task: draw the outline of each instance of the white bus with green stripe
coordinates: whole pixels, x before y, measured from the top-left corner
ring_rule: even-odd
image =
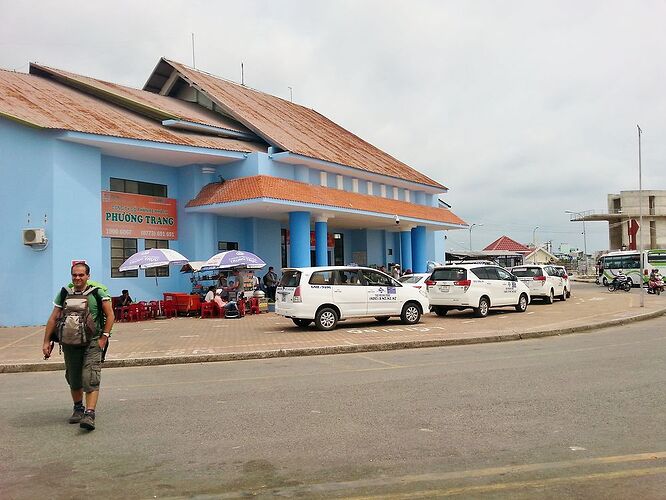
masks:
[[[630,250],[628,251],[616,251],[603,255],[599,260],[600,268],[599,275],[599,279],[606,287],[620,271],[630,279],[633,285],[637,285],[641,282],[640,275],[640,267],[639,252]],[[644,251],[643,265],[644,273],[642,283],[647,283],[650,272],[655,268],[662,274],[666,274],[666,249],[653,249]]]

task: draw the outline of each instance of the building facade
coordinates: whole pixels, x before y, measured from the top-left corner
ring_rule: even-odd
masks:
[[[7,260],[0,273],[0,326],[41,324],[47,319],[55,292],[68,281],[71,261],[84,260],[91,266],[93,279],[107,285],[114,296],[126,288],[138,300],[158,299],[164,291],[189,291],[189,278],[171,267],[122,273],[117,269],[129,255],[147,248],[173,248],[193,260],[205,260],[219,251],[237,249],[252,251],[276,268],[335,264],[384,265],[394,262],[418,272],[425,271],[427,261],[441,259],[444,254],[444,230],[466,227],[439,199],[446,187],[378,149],[313,110],[161,58],[142,91],[32,63],[28,74],[0,70],[0,196],[2,200],[0,254]],[[28,298],[24,302],[17,297],[17,285]]]

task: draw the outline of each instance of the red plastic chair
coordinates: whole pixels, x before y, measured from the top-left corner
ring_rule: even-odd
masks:
[[[144,309],[142,305],[138,303],[130,304],[128,307],[129,312],[128,313],[128,321],[138,321],[143,319]]]
[[[119,321],[129,321],[130,319],[130,313],[129,315],[130,310],[129,306],[122,306],[118,308],[118,312],[116,316],[116,320]]]
[[[206,317],[214,318],[214,317],[218,316],[218,309],[217,305],[213,302],[206,302],[201,305],[201,317],[202,319]]]
[[[259,299],[255,297],[253,297],[249,299],[248,305],[249,309],[248,313],[251,314],[260,314],[259,303]]]
[[[166,300],[162,301],[161,308],[162,312],[166,318],[172,317],[176,317],[178,312],[177,304],[176,304],[175,300]]]

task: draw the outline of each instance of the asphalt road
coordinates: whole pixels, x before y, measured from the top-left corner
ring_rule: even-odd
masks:
[[[0,498],[235,498],[243,496],[321,498],[347,497],[574,498],[664,498],[666,490],[666,390],[666,317],[622,327],[583,334],[507,343],[313,357],[105,370],[95,432],[89,433],[65,422],[71,410],[62,372],[0,374]]]

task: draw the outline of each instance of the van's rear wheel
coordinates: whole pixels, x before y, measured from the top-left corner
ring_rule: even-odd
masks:
[[[312,322],[312,320],[304,319],[292,318],[292,320],[296,326],[300,327],[301,328],[307,328]]]
[[[376,316],[375,319],[377,321],[380,323],[385,323],[390,320],[390,316]]]
[[[476,317],[485,317],[488,315],[490,307],[490,302],[488,298],[486,297],[481,297],[479,301],[479,305],[478,308],[475,308],[474,311]]]
[[[435,306],[434,305],[433,310],[439,317],[444,316],[448,313],[449,309],[447,307],[443,306]]]
[[[552,289],[550,289],[549,295],[545,297],[544,300],[546,304],[552,304],[554,301],[554,290]]]
[[[318,311],[315,317],[315,324],[318,330],[324,331],[328,331],[334,329],[338,321],[338,316],[335,310],[328,307],[324,307]]]
[[[409,325],[418,323],[420,321],[421,313],[420,309],[416,303],[411,302],[404,305],[401,315],[401,320],[403,324],[409,324]]]
[[[566,287],[565,287],[561,296],[559,297],[561,301],[566,301],[568,294],[567,296],[567,291]]]

